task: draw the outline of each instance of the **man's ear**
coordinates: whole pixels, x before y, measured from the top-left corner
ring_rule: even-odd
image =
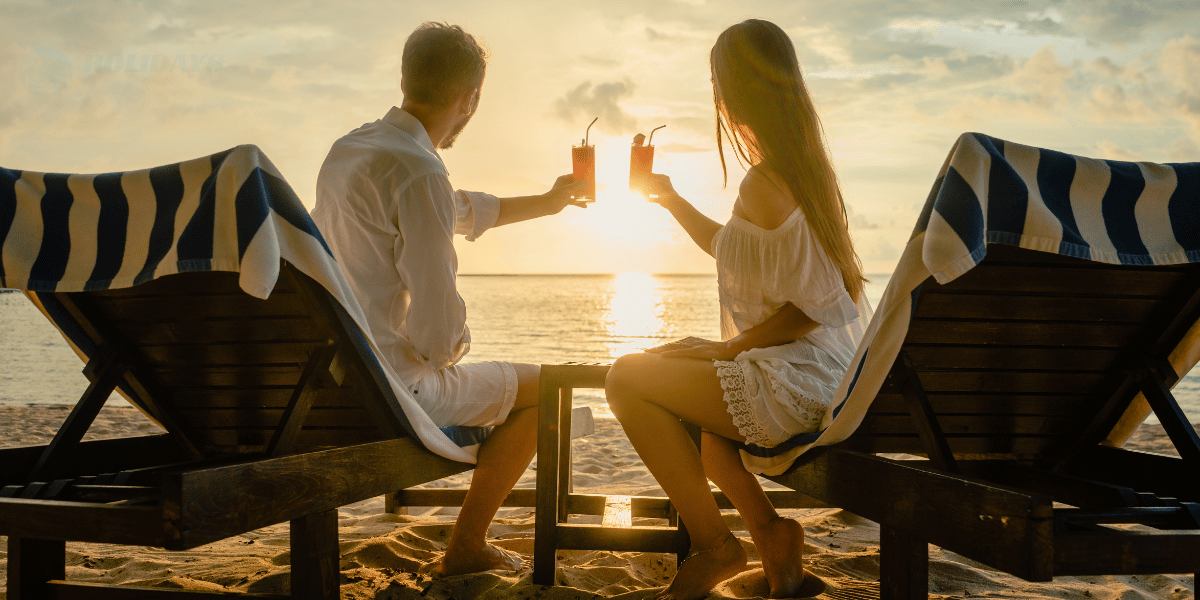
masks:
[[[472,89],[464,95],[463,103],[462,104],[465,114],[470,114],[475,111],[479,102],[481,89],[477,87]]]

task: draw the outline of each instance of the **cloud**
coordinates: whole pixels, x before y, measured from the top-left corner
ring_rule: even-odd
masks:
[[[1139,153],[1130,151],[1119,145],[1108,140],[1099,140],[1096,145],[1096,156],[1105,159],[1124,161],[1144,161],[1148,159]]]
[[[1059,62],[1052,46],[1045,46],[1016,68],[1012,76],[1013,84],[1019,89],[1028,93],[1033,103],[1044,106],[1052,106],[1067,96],[1067,80],[1075,75],[1074,69]]]
[[[554,102],[555,114],[568,123],[585,123],[598,116],[597,127],[608,132],[618,134],[632,133],[637,125],[636,120],[622,109],[619,103],[620,99],[631,96],[635,88],[631,81],[621,81],[600,83],[593,86],[592,82],[585,82],[568,91],[565,95]]]

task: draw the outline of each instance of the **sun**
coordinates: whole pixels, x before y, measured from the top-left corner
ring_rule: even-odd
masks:
[[[588,206],[584,220],[588,227],[607,239],[618,240],[625,245],[654,244],[669,241],[677,226],[667,210],[649,200],[641,193],[630,191],[628,185],[629,147],[597,146],[597,186],[596,201]]]

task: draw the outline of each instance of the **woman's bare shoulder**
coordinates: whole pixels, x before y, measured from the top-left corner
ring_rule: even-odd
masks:
[[[796,208],[797,204],[781,178],[777,175],[759,166],[755,166],[749,170],[739,186],[739,194],[746,219],[764,229],[773,229],[783,224]]]

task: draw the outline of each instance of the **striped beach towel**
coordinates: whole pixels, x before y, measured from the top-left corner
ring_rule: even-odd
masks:
[[[858,427],[889,372],[908,331],[910,318],[922,285],[930,277],[943,284],[963,275],[984,259],[987,244],[1002,244],[1111,264],[1154,265],[1200,262],[1200,163],[1163,164],[1098,160],[1013,143],[975,133],[966,133],[957,140],[938,175],[896,269],[818,432],[802,434],[775,448],[742,446],[742,461],[750,471],[775,475],[783,473],[799,455],[812,447],[833,444],[846,439]],[[1182,364],[1174,364],[1177,373],[1187,373],[1196,362],[1195,352],[1180,352]]]
[[[130,287],[167,275],[184,272],[227,271],[239,273],[239,286],[250,295],[266,299],[276,284],[282,258],[322,285],[353,319],[373,350],[378,353],[362,310],[329,249],[301,202],[268,158],[256,146],[244,145],[211,156],[146,170],[92,175],[41,173],[0,168],[0,287],[23,289],[56,326],[84,361],[94,349],[68,314],[50,310],[37,301],[36,292],[79,292]],[[432,452],[453,460],[474,463],[478,446],[488,428],[437,428],[385,361],[377,361],[408,419],[411,432]]]

